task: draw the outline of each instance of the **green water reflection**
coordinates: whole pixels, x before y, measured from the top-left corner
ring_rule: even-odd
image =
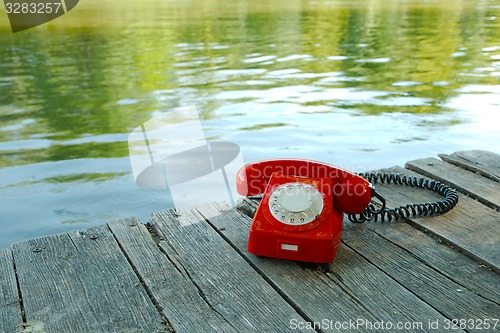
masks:
[[[40,163],[75,160],[81,160],[82,165],[68,165],[60,172],[37,175],[35,183],[45,182],[47,192],[67,192],[51,187],[55,181],[82,187],[75,200],[94,195],[86,186],[97,182],[106,185],[108,179],[120,179],[129,174],[127,136],[130,131],[156,114],[178,106],[196,104],[208,126],[207,137],[237,140],[258,158],[258,152],[266,150],[266,139],[278,137],[275,150],[309,151],[312,158],[323,159],[313,147],[324,143],[320,137],[328,135],[317,129],[326,123],[337,122],[346,128],[357,122],[351,131],[340,132],[324,141],[340,143],[346,156],[355,152],[366,153],[367,161],[386,157],[373,155],[385,143],[394,146],[390,153],[408,148],[402,144],[428,142],[433,133],[463,125],[476,112],[472,107],[464,106],[465,115],[457,116],[453,98],[478,93],[498,96],[500,71],[500,3],[493,1],[446,0],[426,1],[297,1],[234,1],[230,3],[212,0],[178,1],[149,1],[133,4],[124,2],[87,0],[81,2],[72,12],[48,24],[17,34],[11,33],[5,13],[0,16],[0,167],[5,177],[14,179],[0,184],[0,196],[11,203],[10,208],[1,207],[3,216],[11,216],[4,224],[13,223],[21,203],[16,198],[30,198],[28,186]],[[392,119],[391,114],[414,115],[445,115],[437,118],[415,118],[409,123],[382,129],[397,134],[365,145],[359,135],[373,125],[375,119]],[[498,147],[499,139],[493,128],[465,127],[463,132],[493,137],[492,150]],[[56,214],[46,213],[46,219],[55,224],[68,220],[57,207],[59,196],[52,194]],[[97,221],[110,212],[105,202],[95,210],[103,214],[87,213],[77,221]],[[5,189],[18,186],[19,197],[8,198]],[[301,135],[288,133],[293,128],[304,130]],[[410,123],[418,127],[414,132],[406,133]],[[108,167],[91,169],[103,161]],[[484,137],[478,136],[478,143],[484,143]],[[497,111],[491,121],[498,120]]]

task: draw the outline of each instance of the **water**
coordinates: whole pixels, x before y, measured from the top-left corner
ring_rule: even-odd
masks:
[[[6,247],[16,241],[98,225],[119,217],[136,216],[146,221],[150,213],[168,207],[170,202],[164,191],[143,189],[135,185],[128,155],[127,137],[133,129],[155,116],[179,106],[196,105],[200,113],[205,136],[210,140],[238,143],[246,162],[277,157],[294,157],[320,160],[356,171],[403,165],[408,160],[468,149],[483,149],[500,153],[500,136],[497,128],[500,117],[500,3],[496,1],[445,0],[427,1],[262,1],[144,1],[134,4],[111,0],[104,2],[85,0],[68,14],[46,25],[17,34],[11,34],[5,12],[0,15],[0,247]]]

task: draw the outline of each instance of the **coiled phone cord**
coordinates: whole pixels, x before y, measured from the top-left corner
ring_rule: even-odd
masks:
[[[360,214],[347,215],[350,221],[356,223],[363,223],[370,220],[384,222],[392,222],[404,218],[414,217],[433,216],[443,214],[453,209],[458,202],[458,196],[455,190],[435,180],[394,173],[359,173],[359,175],[364,178],[372,184],[381,183],[391,184],[391,183],[427,189],[436,192],[445,197],[443,200],[423,203],[406,204],[408,205],[392,208],[387,208],[384,198],[373,189],[373,195],[381,201],[381,207],[377,207],[374,203],[370,203],[368,207]]]

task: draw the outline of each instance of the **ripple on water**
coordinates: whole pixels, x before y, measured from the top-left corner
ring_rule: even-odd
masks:
[[[397,87],[409,87],[421,85],[423,84],[422,82],[414,81],[398,81],[400,82],[395,82],[391,84],[392,86]]]
[[[391,58],[385,57],[383,57],[381,58],[362,59],[357,59],[356,62],[361,63],[387,63],[391,61]]]
[[[277,57],[273,55],[269,55],[265,56],[261,56],[248,58],[242,60],[242,62],[249,64],[254,63],[261,63],[270,61],[276,59]]]

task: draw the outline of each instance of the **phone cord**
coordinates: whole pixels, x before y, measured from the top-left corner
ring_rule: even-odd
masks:
[[[390,184],[390,183],[428,189],[446,197],[439,201],[409,204],[395,208],[387,208],[383,197],[373,189],[373,196],[377,198],[381,201],[381,207],[378,207],[372,203],[360,214],[347,215],[350,221],[356,223],[363,223],[370,220],[384,222],[390,222],[397,221],[404,218],[416,217],[433,216],[443,214],[453,209],[458,202],[458,196],[455,190],[435,180],[394,173],[359,173],[359,175],[364,178],[372,184],[383,183]]]

